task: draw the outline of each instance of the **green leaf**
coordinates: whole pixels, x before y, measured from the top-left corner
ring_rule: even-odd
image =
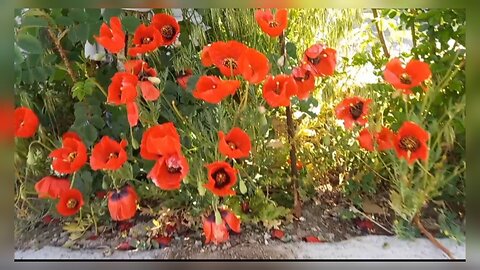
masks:
[[[295,44],[291,42],[287,42],[286,47],[287,55],[291,57],[292,58],[296,59],[297,57],[297,49]]]
[[[74,24],[74,20],[71,18],[67,16],[60,16],[56,18],[55,17],[55,22],[60,26],[70,26]]]
[[[25,16],[22,19],[22,27],[47,27],[48,25],[48,21],[43,17]]]
[[[70,9],[69,12],[68,17],[72,18],[75,21],[81,23],[85,23],[88,17],[87,12],[86,14],[85,9],[81,8],[72,8],[74,9]]]
[[[133,33],[140,24],[141,23],[139,19],[135,17],[131,16],[127,16],[122,19],[122,23],[124,27],[124,29],[128,32]]]
[[[89,25],[85,23],[81,23],[83,24],[78,24],[72,27],[69,33],[68,34],[69,39],[74,43],[81,41],[86,41],[89,37]]]
[[[119,9],[108,8],[104,10],[103,15],[103,20],[107,22],[109,21],[111,17],[118,16],[120,16],[123,10]]]
[[[14,47],[14,65],[17,66],[18,66],[24,62],[24,60],[25,60],[19,47],[15,44]]]
[[[218,223],[218,225],[222,223],[222,218],[220,213],[216,208],[215,213],[215,221],[217,225]]]
[[[86,146],[89,147],[93,145],[96,141],[98,137],[98,132],[96,128],[92,125],[86,125],[82,126],[73,126],[72,129],[77,132],[82,139],[85,143]]]
[[[191,92],[192,92],[196,85],[200,77],[199,75],[192,75],[189,79],[187,83],[187,87],[186,91]]]
[[[247,188],[244,181],[242,180],[239,181],[239,186],[241,194],[246,194],[247,192]]]
[[[197,189],[198,191],[200,196],[204,196],[206,192],[206,190],[204,186],[203,187],[203,182],[201,181],[197,181]]]
[[[41,42],[35,37],[29,34],[19,34],[17,37],[17,46],[25,51],[30,54],[40,54],[43,52],[43,48]]]

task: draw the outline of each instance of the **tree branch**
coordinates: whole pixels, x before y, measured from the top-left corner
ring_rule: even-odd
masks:
[[[50,27],[48,27],[47,30],[48,33],[50,38],[51,38],[56,48],[59,53],[61,58],[66,66],[67,72],[71,78],[74,84],[75,83],[77,82],[77,79],[75,75],[68,59],[62,46],[61,45],[60,41],[56,36],[56,35]]]
[[[380,25],[378,20],[376,20],[375,24],[379,39],[382,45],[383,50],[386,57],[389,58],[390,58],[390,53],[389,53],[383,33],[384,32],[380,29]],[[378,19],[378,13],[377,9],[373,8],[372,9],[374,19]]]
[[[426,229],[424,227],[420,220],[419,214],[418,214],[414,217],[413,221],[420,230],[436,247],[440,249],[451,259],[455,259],[451,252],[444,246]]]

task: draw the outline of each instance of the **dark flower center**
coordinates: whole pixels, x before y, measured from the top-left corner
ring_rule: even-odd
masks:
[[[416,137],[412,136],[405,136],[407,137],[402,137],[399,143],[399,147],[404,150],[407,151],[414,152],[420,148],[420,142]]]
[[[179,160],[175,157],[170,157],[166,162],[168,172],[173,174],[177,173],[181,173],[182,167]]]
[[[141,41],[142,44],[148,44],[154,40],[150,37],[144,37]]]
[[[113,159],[117,159],[118,157],[118,153],[110,153],[108,159],[109,160]]]
[[[226,58],[225,60],[224,58],[223,65],[226,67],[232,69],[236,69],[237,67],[237,63],[235,59],[231,58]]]
[[[308,80],[310,77],[310,72],[308,71],[306,71],[303,77],[298,77],[294,76],[294,78],[296,81],[303,82],[306,80]]]
[[[141,81],[147,81],[148,79],[148,77],[150,77],[148,73],[146,73],[143,69],[138,75],[138,79]]]
[[[275,21],[270,21],[269,24],[270,27],[273,28],[278,26],[279,24]]]
[[[307,56],[307,60],[312,64],[315,65],[319,64],[321,62],[322,58],[326,58],[329,56],[325,53],[321,53],[320,55],[314,58],[311,58]]]
[[[176,32],[173,26],[169,25],[164,25],[161,29],[161,33],[164,38],[169,39],[169,40],[173,38]]]
[[[350,112],[352,116],[353,119],[356,120],[362,115],[363,111],[364,103],[361,101],[355,104],[352,104],[350,107]]]
[[[277,81],[276,84],[276,86],[274,90],[275,94],[280,95],[281,95],[280,82]]]
[[[400,79],[401,83],[406,84],[411,84],[412,82],[411,77],[410,75],[406,73],[402,73],[400,76]]]
[[[128,195],[128,191],[126,186],[122,188],[122,189],[114,191],[114,192],[111,197],[111,200],[114,201],[120,200],[122,198],[127,195]]]
[[[71,198],[71,199],[68,200],[66,205],[68,209],[73,209],[77,206],[77,202],[78,203],[76,199]]]
[[[227,142],[227,143],[230,149],[232,150],[236,150],[238,148],[236,144],[232,142],[228,141]]]
[[[220,189],[226,186],[230,182],[230,178],[228,174],[226,173],[224,169],[219,169],[219,170],[213,173],[212,176],[215,182],[215,188],[219,188]]]

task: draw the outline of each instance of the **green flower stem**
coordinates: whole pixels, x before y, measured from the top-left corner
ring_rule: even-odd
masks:
[[[70,189],[72,189],[75,181],[76,176],[76,172],[74,172],[72,176],[71,185],[70,184]]]

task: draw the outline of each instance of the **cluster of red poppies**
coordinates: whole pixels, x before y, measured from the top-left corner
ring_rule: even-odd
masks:
[[[374,151],[375,147],[378,151],[384,151],[394,148],[399,158],[403,158],[407,160],[409,164],[413,164],[417,159],[427,161],[429,149],[427,143],[430,134],[415,123],[410,121],[405,121],[396,134],[388,128],[383,126],[378,130],[374,130],[367,128],[363,128],[360,132],[357,138],[361,147],[369,151]],[[413,59],[403,68],[401,62],[398,58],[393,58],[386,66],[384,73],[384,79],[394,87],[406,95],[412,94],[412,88],[420,86],[426,91],[425,85],[421,84],[431,76],[429,65],[421,61]],[[354,123],[364,127],[368,122],[367,117],[371,101],[373,100],[355,96],[346,98],[335,108],[337,118],[343,120],[345,128],[352,130]]]

